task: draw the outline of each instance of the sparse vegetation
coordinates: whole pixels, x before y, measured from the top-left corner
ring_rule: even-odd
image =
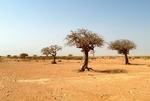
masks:
[[[69,60],[74,56],[72,54],[68,54],[68,60]]]
[[[94,50],[95,47],[97,47],[95,46],[100,47],[104,45],[104,41],[102,37],[96,33],[94,33],[86,29],[79,29],[76,31],[71,31],[71,34],[66,36],[65,40],[67,41],[66,45],[71,46],[76,46],[77,48],[81,48],[81,52],[83,52],[83,61],[81,67],[82,68],[78,70],[80,71],[85,71],[85,69],[89,70],[92,68],[88,68],[88,53],[90,50]]]
[[[117,50],[119,55],[120,54],[126,55],[125,56],[125,64],[127,64],[125,65],[130,64],[128,58],[127,54],[129,54],[129,51],[133,49],[136,49],[136,47],[135,43],[129,40],[125,39],[120,39],[122,40],[116,40],[109,43],[108,49],[115,50]]]
[[[13,59],[17,59],[20,58],[16,55],[12,56]]]
[[[92,101],[101,101],[105,100],[107,101],[106,97],[102,98],[99,96],[107,93],[112,94],[116,96],[121,96],[119,100],[125,98],[129,97],[129,101],[137,97],[138,98],[143,101],[149,101],[149,87],[150,79],[149,81],[150,66],[149,64],[150,60],[145,61],[142,57],[131,62],[136,65],[124,66],[122,65],[120,59],[124,58],[124,56],[119,56],[119,60],[117,56],[113,56],[113,58],[109,59],[110,56],[102,56],[94,61],[90,60],[93,67],[94,65],[94,70],[91,72],[87,72],[79,74],[75,72],[77,72],[76,66],[77,66],[82,62],[79,60],[69,60],[72,62],[67,62],[67,60],[59,59],[58,58],[63,58],[63,56],[59,56],[57,57],[59,63],[56,67],[48,62],[50,61],[39,61],[37,64],[33,56],[30,56],[31,62],[26,59],[16,59],[16,61],[12,61],[8,64],[8,58],[3,57],[4,61],[0,62],[1,86],[2,88],[0,94],[3,96],[6,96],[6,92],[8,92],[11,101],[13,101],[15,96],[15,99],[20,100],[20,96],[22,100],[26,100],[27,97],[32,99],[33,101],[38,99],[34,95],[38,92],[42,92],[38,98],[41,99],[53,101],[54,100],[51,96],[45,97],[46,94],[49,93],[61,101],[65,101],[67,98],[71,101],[75,99],[79,100],[82,98],[86,101],[89,96],[92,98],[87,100]],[[130,97],[127,95],[128,91],[130,95],[130,91],[130,90],[134,90],[131,92],[135,95]],[[89,87],[91,83],[90,90],[95,93],[89,93],[89,89],[84,89]],[[71,59],[78,58],[82,56],[72,56]],[[84,91],[85,94],[78,94],[80,90]],[[46,56],[37,56],[38,59],[44,57]],[[46,90],[45,86],[49,87],[50,90]],[[113,97],[108,97],[108,100],[112,100]],[[118,97],[113,100],[114,101],[118,100]],[[66,88],[70,87],[69,92]],[[13,91],[18,91],[14,93],[10,93]],[[65,92],[66,96],[62,98]],[[93,99],[93,96],[99,99]],[[49,58],[54,59],[50,55]],[[139,89],[131,89],[135,87]],[[26,93],[24,97],[24,89]],[[1,101],[5,101],[5,97]],[[126,84],[129,86],[122,86]],[[18,84],[20,86],[14,86]],[[115,86],[117,82],[117,87]],[[7,91],[7,87],[8,89],[10,91]],[[19,97],[15,95],[20,95],[19,96]],[[101,91],[102,93],[98,92]],[[17,61],[20,60],[20,62]],[[35,86],[35,88],[32,87]],[[141,95],[144,94],[144,98],[143,95]],[[86,95],[86,99],[85,96]]]
[[[47,56],[47,58],[49,54],[50,55],[53,57],[53,61],[52,64],[56,64],[56,59],[57,51],[62,50],[62,47],[57,45],[51,45],[51,46],[44,48],[41,50],[41,53]]]
[[[11,58],[11,55],[7,55],[7,58]]]
[[[24,59],[28,56],[30,56],[26,53],[22,53],[18,56],[23,59]]]

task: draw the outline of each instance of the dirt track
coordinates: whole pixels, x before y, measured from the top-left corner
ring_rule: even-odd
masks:
[[[121,59],[100,59],[102,60],[96,59],[98,60],[90,60],[88,65],[94,69],[94,71],[86,71],[82,73],[78,73],[76,70],[79,68],[81,60],[74,60],[66,61],[68,60],[63,60],[57,64],[50,64],[50,60],[45,62],[43,61],[36,62],[36,61],[25,62],[21,61],[20,62],[14,61],[4,61],[0,63],[0,101],[150,101],[150,60],[138,59],[134,60],[130,60],[133,65],[124,65],[124,61]]]

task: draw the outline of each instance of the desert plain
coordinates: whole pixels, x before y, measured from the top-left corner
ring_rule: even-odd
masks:
[[[150,59],[145,59],[141,58],[137,59],[129,59],[131,65],[124,65],[124,58],[118,58],[112,59],[106,58],[100,59],[102,58],[98,58],[93,60],[91,58],[89,61],[89,67],[91,67],[95,70],[91,71],[79,72],[76,70],[79,69],[81,64],[81,60],[61,60],[55,64],[51,64],[51,60],[45,60],[47,61],[39,60],[38,62],[34,60],[30,61],[25,61],[3,60],[0,64],[0,101],[150,101]]]

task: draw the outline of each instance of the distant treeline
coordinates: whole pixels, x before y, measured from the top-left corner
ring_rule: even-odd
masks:
[[[8,57],[7,58],[14,59],[20,59],[35,60],[50,60],[54,58],[51,56],[28,56],[24,57],[14,56],[10,56],[12,57]],[[58,56],[55,58],[59,59],[74,60],[82,60],[83,56]],[[122,56],[102,56],[92,57],[92,56],[88,58],[90,59],[114,59],[125,58]],[[150,59],[150,56],[129,56],[129,59]],[[7,57],[1,57],[0,58],[5,58]]]
[[[20,57],[18,56],[11,56],[13,57],[8,57],[6,58],[15,59],[21,59],[34,60],[49,60],[54,58],[51,56],[35,56],[37,57],[33,56]],[[73,60],[82,60],[83,57],[81,56],[70,56],[72,57],[68,56],[58,56],[55,58],[60,59]]]

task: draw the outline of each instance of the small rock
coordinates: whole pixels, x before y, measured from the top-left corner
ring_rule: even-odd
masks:
[[[129,94],[133,94],[133,91],[132,90],[128,91],[131,93]]]
[[[16,82],[16,80],[13,80],[13,82]]]
[[[9,95],[10,94],[6,94],[7,98]]]

